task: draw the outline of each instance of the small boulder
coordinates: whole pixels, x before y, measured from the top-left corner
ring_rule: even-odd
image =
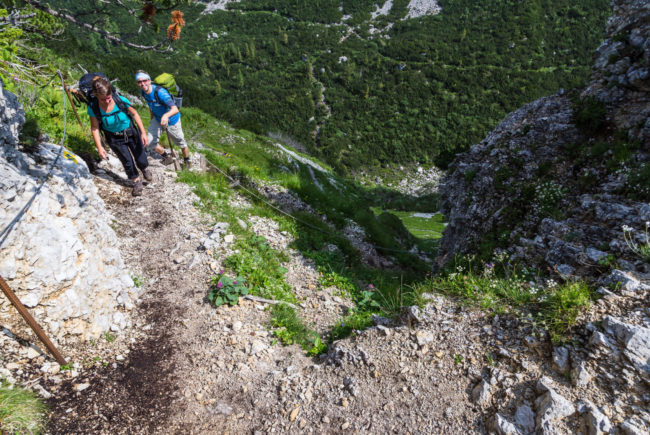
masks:
[[[535,413],[529,406],[523,405],[517,408],[515,415],[515,422],[521,429],[524,434],[529,434],[534,433],[535,427]]]
[[[586,401],[580,404],[580,410],[583,415],[588,431],[589,435],[602,435],[609,434],[612,427],[608,417],[601,412],[595,405],[590,402]]]
[[[573,404],[568,400],[550,388],[547,391],[536,399],[537,415],[536,421],[537,425],[537,429],[542,431],[547,432],[552,428],[555,422],[568,416],[573,414],[576,410]]]
[[[553,354],[553,365],[556,370],[561,373],[565,373],[569,371],[570,367],[569,356],[569,350],[565,347],[561,346],[554,348]]]
[[[577,387],[581,386],[585,386],[589,383],[592,378],[591,373],[587,370],[585,361],[582,361],[576,365],[571,372],[571,381],[573,385]]]
[[[487,405],[489,402],[492,396],[490,383],[483,380],[477,385],[476,385],[472,391],[472,398],[475,403],[481,405]]]
[[[508,421],[505,417],[498,413],[492,418],[489,426],[492,431],[499,435],[521,435],[522,433],[512,422]]]

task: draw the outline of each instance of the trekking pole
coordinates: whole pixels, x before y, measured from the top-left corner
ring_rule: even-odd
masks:
[[[7,297],[25,320],[54,357],[57,362],[61,365],[66,365],[67,363],[64,358],[47,336],[43,330],[31,315],[18,298],[9,287],[5,281],[0,275],[0,286]]]
[[[64,83],[64,89],[74,113],[81,127],[82,126],[83,128],[83,125],[81,121],[73,101],[68,88]]]
[[[165,126],[164,130],[166,134],[168,142],[170,149],[171,154],[173,159],[174,165],[175,170],[177,171],[179,170],[178,165],[171,141],[166,127]]]

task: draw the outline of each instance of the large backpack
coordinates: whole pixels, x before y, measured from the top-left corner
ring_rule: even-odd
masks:
[[[107,115],[102,115],[101,112],[98,99],[93,95],[93,80],[98,76],[108,80],[105,74],[96,72],[94,73],[87,73],[80,78],[78,88],[81,95],[80,99],[90,107],[98,121],[101,131],[104,131],[102,119]],[[119,93],[111,83],[111,92],[114,101],[119,110],[127,115],[131,122],[131,126],[135,127],[136,125],[132,117],[128,112],[128,108],[121,98]],[[136,127],[136,131],[140,132]]]
[[[168,91],[174,100],[175,104],[180,109],[182,105],[183,95],[183,91],[178,86],[173,75],[168,73],[163,73],[154,78],[152,83],[157,85],[154,90],[154,96],[156,101],[160,104],[164,104],[161,100],[159,94],[161,87]]]

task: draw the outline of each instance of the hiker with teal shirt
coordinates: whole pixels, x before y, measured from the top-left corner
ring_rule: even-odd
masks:
[[[121,162],[128,177],[134,184],[132,196],[138,196],[142,195],[143,184],[137,169],[141,170],[144,177],[147,181],[152,181],[152,175],[148,167],[148,162],[145,150],[146,140],[146,132],[139,114],[131,105],[128,99],[118,96],[121,100],[120,105],[127,108],[128,114],[122,111],[113,98],[110,81],[98,76],[94,80],[92,84],[93,93],[96,99],[88,108],[87,112],[91,121],[91,131],[100,159],[107,159],[107,153],[101,144],[100,127],[103,132],[109,146],[114,151]],[[93,104],[97,104],[97,113],[93,108]],[[136,125],[132,124],[131,118],[133,119]]]
[[[151,113],[151,120],[148,130],[148,146],[163,157],[162,163],[167,165],[173,162],[172,158],[167,153],[159,143],[159,139],[161,134],[161,129],[165,129],[169,138],[182,150],[184,158],[183,166],[186,170],[190,167],[189,149],[182,130],[180,113],[173,97],[165,88],[152,83],[149,74],[140,69],[136,74],[136,81],[141,90],[141,93],[148,105]]]

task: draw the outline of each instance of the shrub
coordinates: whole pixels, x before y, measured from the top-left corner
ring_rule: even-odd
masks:
[[[605,125],[606,108],[604,103],[592,96],[586,96],[586,97],[574,100],[573,102],[574,122],[585,134],[593,134],[599,132]]]

